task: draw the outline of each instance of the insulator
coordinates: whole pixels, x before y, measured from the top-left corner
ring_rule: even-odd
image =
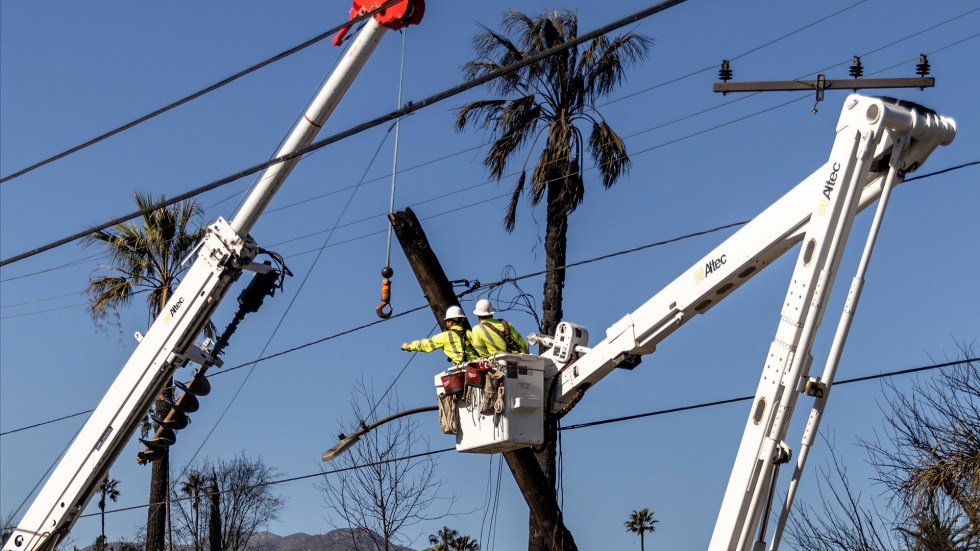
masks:
[[[859,56],[853,56],[852,66],[851,64],[849,71],[850,76],[856,79],[863,77],[863,69],[860,58]]]
[[[719,71],[719,80],[726,82],[733,78],[733,72],[730,68],[729,60],[723,60],[721,67]]]
[[[924,77],[930,74],[930,65],[926,54],[920,54],[919,58],[919,62],[916,66],[916,74],[920,76],[920,77]]]

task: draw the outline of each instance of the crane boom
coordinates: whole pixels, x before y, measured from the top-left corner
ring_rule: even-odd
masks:
[[[404,0],[386,6],[367,21],[332,74],[322,85],[275,155],[286,159],[272,165],[260,175],[254,188],[233,220],[229,222],[220,218],[210,226],[185,277],[144,336],[136,335],[140,343],[68,449],[4,545],[2,551],[52,551],[68,532],[91,499],[155,400],[170,383],[176,371],[191,361],[201,365],[194,380],[197,387],[208,384],[202,376],[209,366],[221,363],[210,342],[194,343],[231,286],[245,270],[268,272],[267,268],[251,262],[261,248],[247,235],[299,159],[292,154],[308,146],[372,53],[386,30],[419,22],[424,10],[423,0]],[[175,440],[173,427],[177,423],[169,418],[158,421],[157,432],[139,458],[141,462],[153,460]],[[380,8],[384,3],[355,0],[351,18]],[[196,402],[193,388],[187,388],[173,409],[180,411],[181,400]]]
[[[565,320],[558,324],[555,335],[529,335],[529,342],[545,344],[547,350],[541,355],[498,354],[492,361],[506,373],[500,384],[509,400],[490,413],[474,415],[465,400],[460,402],[456,444],[459,451],[488,453],[543,443],[543,416],[559,414],[577,402],[586,390],[618,367],[633,368],[662,341],[696,315],[708,311],[798,243],[802,244],[752,407],[709,547],[711,551],[764,549],[778,469],[793,453],[784,440],[800,393],[816,397],[787,500],[772,543],[775,550],[829,390],[856,305],[889,192],[910,172],[921,166],[937,146],[950,144],[956,133],[955,121],[921,106],[897,100],[852,94],[845,100],[836,129],[836,137],[827,162],[635,310],[611,325],[600,342],[590,347],[587,329]],[[808,378],[813,346],[856,214],[881,199],[822,378]],[[451,371],[436,376],[437,393],[449,393]],[[470,403],[482,396],[478,390]]]

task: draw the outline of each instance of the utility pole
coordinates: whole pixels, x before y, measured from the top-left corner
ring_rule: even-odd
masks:
[[[502,453],[533,515],[545,534],[552,534],[553,538],[545,537],[545,544],[550,551],[578,551],[572,535],[565,525],[556,497],[551,490],[551,486],[538,463],[533,452],[528,447]],[[389,217],[396,235],[438,322],[444,328],[443,316],[447,308],[458,303],[450,281],[445,274],[417,218],[410,208],[392,213]]]

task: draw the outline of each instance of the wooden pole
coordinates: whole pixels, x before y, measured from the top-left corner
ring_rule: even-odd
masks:
[[[410,208],[392,213],[389,217],[398,240],[440,326],[444,328],[443,316],[447,308],[458,303],[458,299],[433,250],[417,218]],[[531,450],[527,448],[502,453],[532,513],[545,535],[545,543],[550,551],[578,551],[572,536],[564,524],[560,508],[549,483]]]

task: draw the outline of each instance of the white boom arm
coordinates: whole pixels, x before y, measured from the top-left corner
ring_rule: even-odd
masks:
[[[554,377],[551,411],[555,413],[617,367],[633,367],[676,329],[695,315],[704,313],[800,241],[804,241],[778,323],[709,548],[713,551],[763,549],[777,467],[789,459],[791,452],[784,440],[798,396],[802,391],[817,397],[784,510],[772,544],[775,550],[810,446],[822,413],[860,291],[889,190],[907,173],[919,167],[937,146],[950,144],[955,135],[955,122],[920,106],[854,94],[845,99],[829,161],[631,314],[609,327],[604,339],[589,349],[587,331],[576,325],[562,321],[554,337],[531,335],[530,340],[552,347],[541,356],[552,360],[557,370],[545,375]],[[827,302],[854,216],[881,196],[881,201],[822,379],[808,380],[813,339]]]
[[[210,352],[192,341],[203,329],[232,284],[250,264],[259,249],[247,234],[299,158],[270,166],[258,179],[258,184],[231,223],[220,219],[210,226],[193,265],[101,401],[89,418],[3,547],[3,551],[51,551],[71,528],[92,497],[156,398],[170,382],[176,370],[191,361],[201,363],[203,370],[219,361]],[[280,157],[307,147],[373,51],[391,20],[369,18],[330,78],[323,83],[301,119],[296,124],[275,155]],[[399,4],[388,9],[396,12]]]

